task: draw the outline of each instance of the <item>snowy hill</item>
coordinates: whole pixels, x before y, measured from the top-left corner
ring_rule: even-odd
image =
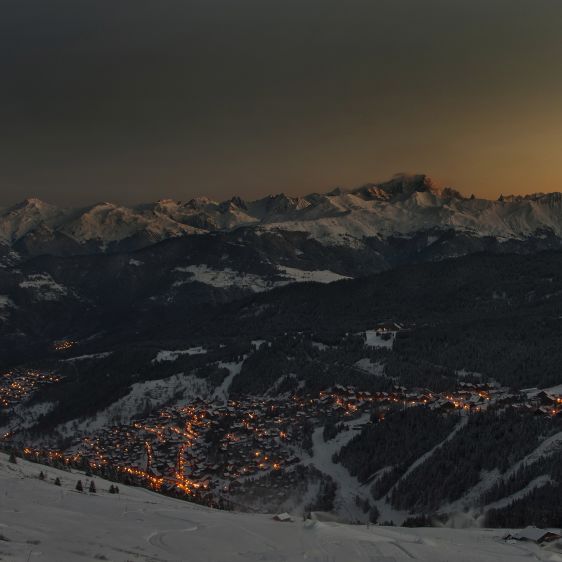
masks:
[[[368,239],[384,240],[390,237],[410,237],[419,232],[449,231],[475,238],[492,237],[501,241],[550,236],[562,237],[562,198],[560,193],[502,197],[496,201],[464,197],[452,188],[437,189],[425,175],[398,175],[389,181],[378,184],[370,184],[348,191],[338,189],[325,194],[312,194],[302,197],[291,197],[281,194],[253,201],[245,201],[237,196],[221,203],[198,197],[187,202],[168,200],[128,207],[105,202],[81,209],[62,209],[35,199],[29,199],[0,213],[0,242],[32,253],[77,253],[140,248],[171,237],[234,229],[242,226],[255,228],[261,231],[302,231],[325,245],[360,246]]]
[[[543,548],[528,542],[509,544],[500,539],[506,532],[480,529],[415,529],[341,524],[316,520],[302,521],[300,514],[294,514],[292,522],[277,522],[269,516],[218,511],[161,496],[145,490],[120,485],[120,495],[108,494],[110,483],[95,476],[96,494],[74,491],[78,478],[88,485],[90,479],[77,472],[70,473],[20,460],[14,465],[9,463],[6,455],[0,453],[0,560],[19,562],[32,560],[50,562],[74,562],[90,560],[167,562],[188,560],[192,562],[277,561],[402,561],[415,559],[436,562],[455,560],[461,562],[516,561],[529,559],[554,561],[562,559],[556,544]],[[42,469],[46,477],[44,482],[37,477]],[[53,485],[58,476],[62,486]]]

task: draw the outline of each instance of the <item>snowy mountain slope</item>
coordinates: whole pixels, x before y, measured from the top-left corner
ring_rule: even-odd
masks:
[[[9,464],[6,455],[0,453],[0,559],[19,562],[32,560],[50,562],[73,562],[88,560],[175,562],[186,559],[191,562],[278,561],[354,561],[391,560],[396,562],[413,559],[438,562],[454,559],[460,562],[517,561],[532,558],[539,560],[561,560],[554,545],[544,549],[529,543],[507,544],[499,539],[505,532],[492,530],[414,529],[340,524],[311,520],[303,522],[297,513],[292,522],[280,523],[268,516],[218,511],[161,496],[145,490],[120,485],[120,494],[108,494],[110,483],[95,477],[96,494],[75,492],[74,488],[78,478],[88,487],[89,479],[79,472],[70,473],[20,460],[17,465]],[[43,482],[37,478],[41,469],[47,477]],[[55,477],[61,478],[61,487],[53,485]]]
[[[0,213],[0,242],[33,252],[36,246],[43,250],[46,242],[57,239],[60,252],[80,253],[79,246],[85,246],[89,252],[104,251],[111,248],[110,244],[140,237],[144,239],[139,246],[145,246],[167,238],[198,233],[199,229],[175,220],[167,208],[162,209],[159,203],[149,206],[141,206],[129,208],[105,202],[80,209],[62,209],[36,199],[28,199]]]
[[[30,198],[8,209],[4,209],[0,210],[0,240],[4,242],[10,243],[14,242],[40,227],[48,229],[55,228],[64,221],[69,212],[34,198]]]
[[[199,397],[207,398],[213,390],[206,381],[191,375],[186,375],[179,373],[163,379],[147,381],[133,384],[129,393],[124,397],[117,400],[103,410],[90,417],[86,417],[62,424],[55,429],[53,433],[60,437],[74,437],[93,432],[109,425],[129,423],[136,416],[147,410],[155,410],[174,401],[189,401]]]
[[[334,212],[315,213],[309,207],[297,218],[272,222],[266,227],[288,230],[306,230],[314,237],[326,243],[346,244],[349,238],[359,240],[366,237],[385,238],[392,236],[409,236],[416,232],[449,229],[472,236],[481,237],[495,237],[501,240],[523,239],[543,230],[550,231],[559,237],[562,232],[562,207],[556,199],[548,196],[494,201],[479,199],[467,199],[457,196],[451,196],[429,189],[418,191],[401,200],[383,200],[366,198],[359,192],[325,196]]]
[[[410,237],[417,232],[452,231],[475,238],[492,237],[500,241],[550,236],[562,237],[562,195],[558,193],[503,197],[496,201],[464,197],[451,188],[437,189],[425,175],[400,175],[387,182],[367,185],[350,191],[337,190],[324,194],[315,194],[294,198],[281,194],[247,202],[236,196],[221,203],[202,198],[194,199],[185,203],[169,200],[127,207],[105,202],[81,209],[61,209],[35,199],[29,199],[0,213],[0,242],[33,253],[69,253],[113,251],[128,247],[143,247],[171,237],[234,229],[243,226],[265,231],[292,231],[305,232],[325,245],[361,246],[366,238],[382,240],[392,237]]]
[[[130,209],[109,203],[100,203],[83,211],[74,219],[60,226],[60,231],[79,242],[85,242],[91,240],[98,240],[105,244],[126,239],[140,233],[145,233],[151,240],[156,241],[180,235],[197,233],[197,229],[181,223],[175,220],[165,212],[159,212],[155,209],[147,210],[136,208]]]
[[[514,475],[523,466],[528,467],[542,460],[559,452],[562,448],[562,432],[559,432],[546,438],[530,453],[523,458],[514,463],[502,476],[498,470],[488,471],[482,471],[480,481],[462,497],[446,506],[443,510],[451,512],[457,512],[466,511],[474,508],[478,501],[486,491],[490,490],[502,477],[505,480]],[[522,497],[531,490],[536,487],[548,483],[550,478],[541,476],[526,487],[518,491],[513,497],[509,496],[485,506],[486,509],[497,507],[504,507],[517,497]]]

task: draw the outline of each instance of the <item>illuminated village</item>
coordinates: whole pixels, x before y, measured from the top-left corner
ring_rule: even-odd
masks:
[[[352,431],[361,430],[365,423],[384,423],[385,412],[392,409],[424,406],[447,415],[468,415],[491,408],[511,407],[530,414],[544,416],[562,416],[562,397],[538,391],[531,396],[512,392],[493,384],[477,384],[460,382],[455,393],[435,393],[425,389],[408,389],[396,386],[392,391],[371,393],[350,387],[336,386],[313,397],[296,395],[289,398],[249,398],[224,402],[198,399],[188,404],[164,408],[126,424],[107,427],[91,435],[84,436],[63,451],[25,447],[22,452],[28,459],[77,467],[166,493],[186,496],[215,505],[226,495],[249,478],[272,473],[287,474],[309,454],[310,438],[314,429],[325,425],[326,421],[345,422],[340,428]],[[3,374],[0,390],[3,408],[8,409],[26,398],[42,384],[57,382],[56,376],[30,372]],[[2,438],[4,447],[13,446],[12,433],[8,432]]]
[[[63,378],[58,375],[34,370],[14,370],[3,373],[0,378],[0,408],[11,408],[23,402],[29,398],[43,386],[59,382]]]
[[[66,351],[70,349],[74,346],[76,342],[66,339],[61,339],[63,340],[58,340],[53,343],[53,349],[58,352],[62,352]]]

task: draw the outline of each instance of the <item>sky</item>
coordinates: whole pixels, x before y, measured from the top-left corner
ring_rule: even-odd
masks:
[[[33,196],[58,204],[83,204],[106,200],[129,204],[171,197],[182,201],[201,194],[221,200],[236,194],[249,199],[280,192],[296,195],[385,180],[397,172],[426,173],[438,182],[478,196],[562,190],[562,0],[2,0],[0,6],[0,206]]]

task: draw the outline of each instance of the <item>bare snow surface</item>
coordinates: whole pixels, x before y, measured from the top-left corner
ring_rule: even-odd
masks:
[[[386,348],[390,349],[393,347],[394,339],[394,334],[387,334],[386,338],[384,338],[378,334],[376,330],[367,330],[365,333],[365,342],[367,346],[377,348]]]
[[[373,363],[370,358],[363,358],[354,364],[357,368],[368,374],[375,376],[384,376],[384,363],[378,362]]]
[[[255,292],[261,292],[296,282],[309,282],[328,283],[350,278],[328,270],[303,270],[281,266],[277,268],[279,278],[274,280],[255,274],[240,272],[227,267],[218,269],[203,264],[175,268],[174,272],[189,274],[183,279],[176,280],[173,284],[174,288],[193,282],[199,282],[219,288],[237,287]]]
[[[230,387],[235,376],[239,374],[242,367],[243,361],[238,362],[219,362],[217,367],[227,369],[229,373],[215,391],[213,398],[215,399],[224,401],[226,403],[228,400]]]
[[[206,354],[207,350],[200,346],[198,346],[183,350],[163,350],[158,352],[156,356],[152,361],[152,363],[159,363],[167,361],[171,361],[172,362],[177,360],[179,356],[184,355],[197,355]]]
[[[235,271],[229,268],[220,269],[214,269],[206,265],[191,265],[193,266],[179,267],[175,268],[176,272],[191,274],[190,276],[174,282],[174,287],[178,287],[187,283],[198,282],[213,286],[219,288],[227,288],[233,286],[258,292],[262,292],[273,288],[274,284],[270,281],[264,280],[261,276],[253,274]]]
[[[67,288],[55,282],[49,274],[45,273],[29,274],[19,285],[21,288],[31,290],[36,300],[53,301],[60,300],[68,294]]]
[[[218,511],[158,495],[143,489],[120,485],[120,495],[109,495],[108,490],[110,483],[95,477],[97,494],[79,493],[73,489],[80,478],[87,489],[90,480],[80,473],[69,473],[19,460],[17,465],[8,464],[6,455],[0,453],[0,559],[12,562],[72,562],[105,560],[115,562],[216,562],[257,561],[396,562],[416,560],[431,562],[485,562],[537,560],[561,561],[562,556],[554,545],[543,549],[530,543],[507,544],[501,540],[502,530],[407,529],[375,526],[349,525],[311,520],[304,522],[297,514],[291,522],[276,522],[271,516]],[[41,469],[47,475],[44,482],[37,478]],[[57,475],[62,480],[61,488],[53,484]]]
[[[333,272],[329,270],[311,270],[313,271],[304,270],[288,267],[283,267],[279,266],[278,269],[282,274],[294,282],[307,282],[328,283],[350,278]]]
[[[88,360],[93,359],[101,359],[109,357],[113,352],[102,352],[100,353],[90,354],[80,355],[82,356],[77,356],[62,360],[63,362],[72,363],[78,361]]]

